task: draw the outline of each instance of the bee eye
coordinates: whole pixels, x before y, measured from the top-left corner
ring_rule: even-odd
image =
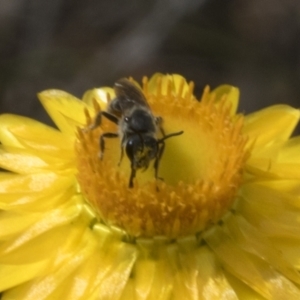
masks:
[[[129,117],[125,117],[124,120],[125,122],[129,122],[130,120],[130,118]]]

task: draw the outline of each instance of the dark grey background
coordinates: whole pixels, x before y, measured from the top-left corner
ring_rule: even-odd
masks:
[[[0,112],[11,112],[34,117],[45,122],[49,120],[36,98],[36,92],[50,88],[57,88],[66,90],[80,97],[86,89],[106,85],[112,85],[115,80],[121,77],[130,75],[137,79],[155,72],[180,73],[190,80],[195,81],[198,95],[206,83],[214,87],[225,82],[241,88],[241,101],[240,110],[247,113],[271,104],[288,103],[296,107],[300,107],[300,0],[211,0],[207,1],[195,0],[53,0],[0,0]]]

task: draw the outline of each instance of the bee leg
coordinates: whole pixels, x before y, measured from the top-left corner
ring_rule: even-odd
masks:
[[[114,133],[106,132],[108,133],[103,133],[100,137],[100,151],[99,156],[102,161],[105,147],[105,142],[104,138],[116,138],[120,135],[118,133]]]
[[[129,188],[133,188],[133,179],[135,178],[136,174],[136,170],[133,166],[132,164],[131,167],[131,172],[129,182]]]
[[[102,119],[102,111],[98,112],[95,118],[94,123],[91,124],[88,128],[88,130],[93,130],[99,126],[100,126]]]
[[[124,155],[124,149],[121,145],[121,151],[120,158],[118,164],[118,166],[120,166]]]
[[[121,150],[119,162],[118,161],[118,166],[120,166],[124,155],[124,143],[126,139],[124,134],[121,141]]]
[[[107,118],[107,119],[116,124],[118,124],[119,120],[116,116],[108,112],[104,111],[102,111],[101,114]]]
[[[158,174],[159,164],[165,148],[165,143],[163,142],[161,142],[161,145],[158,151],[158,153],[154,163],[155,174],[155,178],[156,180],[158,179],[163,181],[164,179],[160,177],[158,177]]]
[[[96,128],[101,125],[102,119],[102,115],[112,122],[116,124],[118,124],[118,118],[115,116],[105,111],[102,111],[98,112],[95,118],[94,123],[89,126],[88,129],[90,130],[94,130]]]
[[[166,135],[164,130],[162,126],[163,120],[163,118],[159,116],[157,117],[156,118],[156,124],[158,127],[163,137],[167,136]]]
[[[162,135],[164,138],[166,136],[165,132],[163,128],[163,127],[160,126],[159,128]]]

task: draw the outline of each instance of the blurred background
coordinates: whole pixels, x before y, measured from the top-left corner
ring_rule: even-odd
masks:
[[[79,97],[88,89],[107,85],[111,86],[119,77],[132,76],[140,82],[143,75],[151,76],[154,72],[171,73],[178,73],[195,82],[197,96],[208,83],[212,88],[224,83],[238,86],[241,91],[241,100],[240,111],[248,113],[272,104],[287,103],[300,108],[300,0],[294,0],[156,0],[81,0],[0,0],[0,112],[8,112],[31,116],[48,123],[51,123],[36,98],[36,93],[45,89],[56,88],[65,90]]]

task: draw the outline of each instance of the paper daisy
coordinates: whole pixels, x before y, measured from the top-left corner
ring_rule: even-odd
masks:
[[[155,153],[146,171],[138,170],[132,177],[132,186],[128,185],[133,167],[129,152],[125,152],[119,165],[122,150],[120,138],[112,138],[117,133],[121,138],[124,130],[103,114],[98,126],[96,120],[112,101],[119,86],[89,90],[81,100],[63,91],[50,90],[39,93],[39,99],[57,126],[58,130],[28,118],[6,114],[0,116],[0,167],[4,170],[0,174],[0,286],[2,300],[95,299],[119,300],[275,299],[300,299],[300,137],[290,137],[300,118],[300,111],[285,105],[276,105],[246,116],[237,113],[239,93],[238,88],[223,85],[212,91],[207,86],[200,100],[193,95],[193,83],[188,83],[181,75],[155,75],[149,79],[145,78],[141,86],[132,80],[132,84],[145,98],[152,112],[156,129],[162,127],[163,131],[152,133],[155,139],[154,146],[147,146],[145,131],[134,131],[140,146],[131,150],[139,157],[149,157],[152,147],[161,146],[164,135],[184,132],[164,140],[165,148],[159,159]],[[128,116],[120,115],[114,117],[119,121],[129,122],[132,112]],[[134,103],[137,94],[133,92],[130,96]],[[127,135],[123,140],[126,147],[128,140]]]

